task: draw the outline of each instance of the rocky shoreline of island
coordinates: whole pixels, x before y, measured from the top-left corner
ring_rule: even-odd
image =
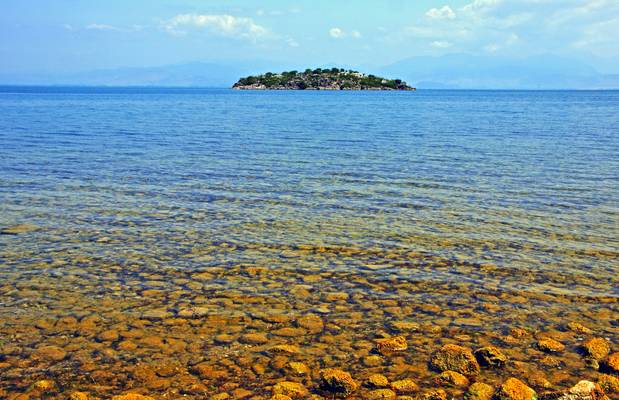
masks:
[[[317,68],[315,69],[307,69],[302,72],[294,71],[286,71],[279,73],[268,72],[264,74],[242,78],[232,86],[233,89],[242,90],[356,90],[401,91],[415,91],[416,89],[400,79],[388,79],[369,74],[365,74],[357,71],[335,68],[327,69]]]

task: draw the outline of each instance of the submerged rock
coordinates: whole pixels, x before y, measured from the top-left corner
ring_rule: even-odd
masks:
[[[11,235],[16,235],[24,233],[26,233],[38,230],[39,228],[38,226],[30,224],[15,224],[17,225],[8,226],[1,229],[0,230],[0,234]]]
[[[379,388],[384,388],[389,386],[389,383],[388,378],[381,374],[374,374],[369,377],[367,381],[367,385],[370,387]]]
[[[551,338],[542,338],[544,339],[540,339],[537,343],[537,347],[542,351],[550,353],[562,352],[565,348],[565,345]]]
[[[610,344],[606,339],[597,337],[591,339],[583,344],[583,349],[586,355],[596,360],[601,360],[605,358],[610,352]]]
[[[375,340],[376,345],[376,349],[380,354],[387,355],[397,352],[406,350],[408,347],[406,339],[402,336],[397,336],[393,337]]]
[[[509,378],[503,383],[499,389],[495,394],[496,400],[537,400],[537,395],[535,391],[524,383],[518,379],[514,378]]]
[[[491,400],[493,396],[494,392],[494,388],[486,383],[478,382],[474,382],[469,388],[467,392],[464,397],[467,400]]]
[[[465,387],[469,385],[469,380],[463,375],[457,372],[453,371],[445,371],[441,373],[441,374],[434,378],[434,382],[438,385],[445,386],[456,386]]]
[[[619,373],[619,352],[616,352],[611,354],[604,360],[603,364],[604,368],[614,373]]]
[[[289,397],[293,399],[301,398],[307,396],[309,393],[308,389],[302,384],[300,383],[289,381],[284,381],[276,384],[273,388],[273,395],[284,395]]]
[[[60,361],[66,358],[67,354],[64,350],[57,346],[50,345],[52,346],[43,346],[38,348],[34,351],[33,356],[38,359],[42,359],[48,361]]]
[[[567,391],[563,392],[556,392],[546,393],[541,396],[541,400],[610,400],[599,385],[590,381],[582,380]]]
[[[619,377],[607,374],[602,374],[599,376],[598,383],[606,393],[619,393]]]
[[[430,367],[441,372],[446,371],[454,371],[466,375],[474,375],[479,373],[480,367],[475,357],[469,348],[464,347],[452,344],[447,344],[432,354],[430,361]]]
[[[421,400],[447,400],[447,393],[442,389],[435,389],[423,393],[419,398]]]
[[[128,393],[130,394],[120,395],[112,397],[112,400],[156,400],[152,397],[134,393]]]
[[[320,371],[320,379],[319,388],[323,391],[337,397],[346,397],[348,396],[357,390],[358,386],[357,382],[352,378],[350,374],[344,371],[336,369],[325,369]]]
[[[491,346],[487,346],[476,350],[474,354],[479,363],[483,366],[494,367],[503,367],[507,361],[507,357],[497,347]]]
[[[371,391],[364,396],[364,399],[369,400],[395,400],[397,396],[395,392],[389,389],[379,389]]]
[[[592,330],[577,322],[571,322],[567,324],[567,329],[577,333],[584,334],[588,334],[592,333]]]
[[[390,385],[391,389],[400,394],[407,394],[416,392],[419,388],[417,384],[411,379],[402,379],[404,380],[393,381]]]

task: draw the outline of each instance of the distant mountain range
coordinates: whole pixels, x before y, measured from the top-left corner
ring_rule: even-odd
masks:
[[[230,87],[242,76],[258,74],[271,70],[303,70],[316,67],[345,67],[394,79],[401,79],[418,88],[449,89],[619,89],[619,74],[603,74],[585,62],[553,55],[543,55],[519,59],[463,54],[450,54],[436,57],[424,56],[407,58],[392,64],[380,67],[367,67],[351,65],[290,65],[266,60],[221,63],[217,62],[197,62],[182,64],[140,68],[123,68],[62,74],[0,74],[0,84],[25,85],[84,85],[107,86],[157,86]]]

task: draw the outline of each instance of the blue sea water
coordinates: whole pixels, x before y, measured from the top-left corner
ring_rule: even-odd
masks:
[[[539,290],[578,290],[584,294],[617,295],[617,257],[619,249],[619,91],[453,91],[383,92],[240,91],[217,89],[13,87],[1,87],[0,96],[0,226],[22,223],[36,224],[51,235],[35,242],[0,236],[0,246],[12,251],[1,256],[7,264],[41,260],[67,247],[110,259],[123,260],[134,252],[165,254],[174,258],[186,244],[185,232],[199,232],[204,241],[271,246],[319,245],[369,249],[403,249],[471,263],[491,263],[515,271],[501,281],[505,286],[522,287],[517,271],[562,273],[563,282],[536,280]],[[100,237],[124,243],[111,249],[96,244]],[[174,268],[191,268],[185,260],[169,261]],[[38,252],[18,256],[35,245]]]

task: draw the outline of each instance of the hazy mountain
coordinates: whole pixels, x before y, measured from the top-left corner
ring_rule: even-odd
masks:
[[[450,54],[438,57],[411,57],[378,69],[377,72],[385,76],[397,76],[420,88],[466,88],[489,89],[580,89],[619,88],[619,81],[616,75],[604,75],[588,64],[578,60],[551,55],[542,55],[520,59],[510,59],[492,56],[480,56],[464,54]]]
[[[519,59],[463,54],[450,54],[437,57],[422,56],[408,58],[386,66],[369,68],[357,67],[353,69],[391,78],[399,78],[418,88],[434,88],[438,89],[459,88],[492,89],[600,89],[619,88],[619,74],[602,74],[586,62],[552,55],[542,55]],[[55,85],[147,86],[229,87],[241,77],[265,72],[322,67],[350,67],[345,65],[327,64],[301,66],[287,65],[275,61],[261,60],[249,60],[240,62],[203,62],[140,68],[122,68],[53,75],[49,74],[0,74],[0,84]]]
[[[273,64],[263,61],[255,61],[250,64],[234,63],[210,63],[196,62],[183,64],[138,68],[123,68],[104,70],[98,70],[76,73],[55,75],[45,74],[30,74],[26,75],[12,74],[0,75],[0,83],[7,84],[15,84],[76,85],[113,86],[181,86],[204,87],[230,87],[239,77],[262,72]]]

